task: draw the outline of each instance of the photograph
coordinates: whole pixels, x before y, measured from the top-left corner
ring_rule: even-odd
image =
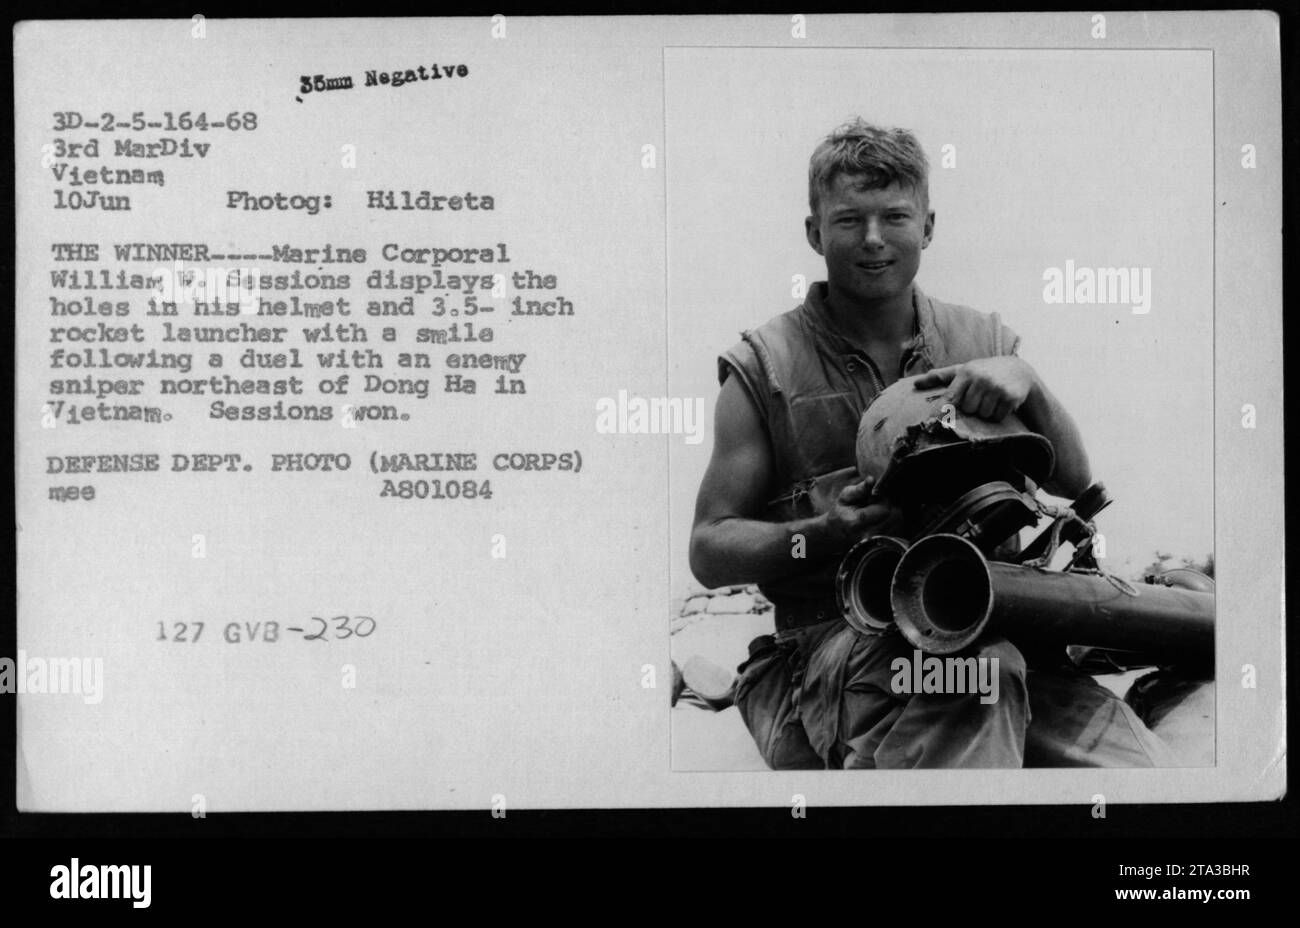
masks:
[[[331,872],[357,857],[320,838],[537,837],[1097,837],[1116,845],[1055,878],[1106,904],[1178,887],[1186,899],[1249,898],[1252,856],[1135,854],[1131,838],[1295,832],[1288,800],[1283,388],[1284,189],[1293,20],[1268,10],[955,12],[447,11],[235,15],[62,9],[12,18],[12,619],[0,628],[0,836],[51,841],[15,882],[44,904],[173,910],[193,889],[185,851],[123,853],[119,837],[242,840],[253,884],[307,884],[332,846]],[[366,854],[352,886],[369,893],[388,858]],[[305,854],[281,854],[267,836],[311,839]],[[1025,841],[1023,855],[1045,872],[1054,859]]]
[[[1211,57],[1199,51],[667,49],[668,214],[672,393],[707,396],[712,434],[698,446],[672,446],[673,566],[674,770],[1213,766],[1215,759],[1213,357],[1213,171]]]

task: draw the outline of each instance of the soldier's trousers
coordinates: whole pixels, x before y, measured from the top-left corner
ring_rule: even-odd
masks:
[[[997,675],[996,701],[986,702],[980,692],[912,692],[900,685],[898,657],[913,664],[917,652],[901,635],[865,636],[838,620],[755,639],[749,659],[741,667],[735,702],[768,765],[776,769],[831,768],[878,768],[1161,767],[1178,765],[1165,745],[1149,731],[1129,706],[1086,674],[1069,669],[1027,670],[1023,654],[1007,640],[988,636],[959,656],[985,659]]]

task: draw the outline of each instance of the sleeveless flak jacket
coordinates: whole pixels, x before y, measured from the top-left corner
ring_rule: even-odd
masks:
[[[774,493],[762,518],[783,523],[825,513],[844,486],[858,479],[855,446],[859,420],[870,402],[885,388],[885,379],[865,351],[837,332],[826,310],[826,283],[814,284],[802,305],[742,334],[742,340],[719,358],[719,383],[735,373],[765,423],[775,468]],[[1020,339],[998,316],[928,298],[913,284],[916,330],[903,349],[898,378],[974,359],[1015,353]],[[827,621],[838,615],[833,586],[837,562],[831,561],[798,575],[759,585],[763,593],[775,603],[777,630]]]

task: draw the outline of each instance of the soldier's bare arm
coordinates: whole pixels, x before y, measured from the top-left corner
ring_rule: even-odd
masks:
[[[1052,443],[1056,452],[1056,465],[1052,477],[1045,483],[1045,489],[1050,493],[1074,500],[1093,483],[1089,462],[1081,434],[1074,419],[1041,379],[1036,377],[1035,387],[1019,410],[1021,418],[1029,428],[1047,437]]]
[[[809,563],[837,556],[866,534],[881,529],[896,515],[890,507],[869,501],[871,480],[846,486],[830,510],[820,516],[782,524],[760,520],[766,502],[775,495],[773,462],[767,436],[757,410],[735,376],[725,380],[716,406],[714,449],[698,495],[690,546],[690,566],[697,580],[706,587],[763,582],[806,570]],[[802,535],[803,542],[796,547],[796,535]],[[793,556],[797,549],[803,557]]]

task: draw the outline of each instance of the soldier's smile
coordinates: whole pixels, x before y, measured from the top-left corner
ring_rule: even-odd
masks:
[[[922,250],[928,245],[933,226],[933,215],[919,192],[893,183],[884,187],[865,187],[861,178],[841,174],[822,196],[818,214],[806,220],[810,244],[825,258],[832,300],[842,300],[847,305],[879,305],[884,301],[904,299],[919,267]]]

